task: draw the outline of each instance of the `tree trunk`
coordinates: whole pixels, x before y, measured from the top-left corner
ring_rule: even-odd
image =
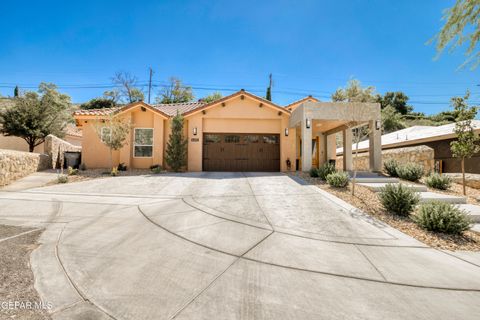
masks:
[[[34,143],[29,143],[29,152],[33,152],[35,147]]]
[[[466,195],[466,189],[465,172],[465,167],[464,162],[465,158],[463,156],[461,162],[462,177],[463,193],[463,195]]]
[[[113,151],[110,147],[110,171],[114,170],[113,169]]]

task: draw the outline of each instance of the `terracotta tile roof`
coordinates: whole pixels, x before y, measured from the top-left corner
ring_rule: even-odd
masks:
[[[74,114],[75,115],[79,115],[98,116],[105,116],[110,114],[122,108],[120,107],[115,107],[113,108],[91,109],[80,109],[75,111]]]
[[[66,135],[81,137],[82,137],[82,130],[78,128],[73,124],[69,124],[65,127],[64,131]]]
[[[170,116],[174,116],[177,114],[177,110],[180,114],[183,114],[194,110],[202,107],[207,104],[204,102],[188,102],[184,103],[162,104],[157,104],[152,106]]]

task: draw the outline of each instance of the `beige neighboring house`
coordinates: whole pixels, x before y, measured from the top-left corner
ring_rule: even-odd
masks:
[[[0,134],[0,149],[5,149],[29,152],[29,147],[26,141],[20,137],[12,136],[7,136]],[[81,128],[76,127],[75,124],[68,124],[65,129],[65,135],[62,139],[76,146],[82,146],[82,132]],[[8,98],[0,98],[0,111],[12,105],[13,103],[12,99]],[[39,153],[45,153],[45,148],[44,143],[43,143],[35,147],[34,152]]]
[[[424,145],[433,149],[434,153],[435,170],[440,172],[451,173],[461,172],[460,161],[452,155],[450,148],[450,143],[456,139],[456,135],[454,131],[455,127],[455,122],[440,126],[414,126],[390,133],[381,136],[382,150],[392,150],[396,149],[401,150],[402,148],[420,146]],[[480,152],[471,158],[465,160],[465,170],[469,173],[480,173]],[[369,140],[360,142],[358,147],[359,153],[365,152],[369,150]],[[473,120],[472,124],[477,135],[480,135],[480,120]],[[337,148],[337,155],[343,155],[343,148]],[[356,145],[352,145],[351,150],[356,151]]]
[[[113,152],[113,166],[122,163],[131,168],[146,168],[158,164],[165,166],[165,152],[171,129],[171,119],[178,113],[183,115],[185,123],[185,136],[188,142],[187,171],[292,171],[299,170],[306,171],[336,157],[335,134],[341,132],[347,145],[352,143],[352,126],[367,124],[372,128],[369,169],[375,171],[381,170],[380,124],[380,105],[376,103],[344,103],[320,102],[312,97],[307,97],[286,106],[281,106],[243,90],[238,92],[209,103],[200,102],[169,104],[148,104],[144,102],[132,103],[118,108],[87,110],[77,110],[74,114],[77,126],[83,130],[82,162],[89,168],[106,168],[111,164],[110,151],[100,139],[97,133],[99,129],[104,139],[108,139],[109,129],[107,125],[103,125],[112,114],[131,123],[133,127],[127,140],[127,144],[119,150]],[[352,169],[352,153],[347,153],[344,169],[348,170]]]

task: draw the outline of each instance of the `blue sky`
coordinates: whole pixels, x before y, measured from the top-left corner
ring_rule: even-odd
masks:
[[[436,60],[434,47],[425,43],[442,27],[441,12],[455,1],[417,0],[256,1],[33,1],[21,2],[7,0],[2,2],[0,14],[0,94],[11,95],[13,90],[6,87],[18,84],[24,88],[35,86],[41,81],[54,82],[76,102],[82,102],[101,94],[105,89],[98,86],[109,85],[111,76],[117,71],[124,70],[136,75],[142,83],[148,81],[148,67],[154,68],[154,84],[162,84],[171,76],[176,76],[194,87],[197,99],[218,88],[225,95],[242,88],[263,96],[270,72],[274,75],[273,101],[286,104],[310,93],[322,100],[329,100],[330,94],[351,78],[358,78],[363,84],[375,86],[380,93],[400,90],[406,93],[417,111],[432,113],[448,109],[450,97],[471,90],[473,102],[480,102],[479,70],[456,70],[464,60],[463,52],[446,53]]]

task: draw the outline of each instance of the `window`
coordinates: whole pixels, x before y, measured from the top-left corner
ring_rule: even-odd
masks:
[[[239,143],[240,141],[240,136],[236,135],[226,135],[225,138],[225,143]]]
[[[205,134],[205,142],[206,144],[215,143],[219,143],[221,142],[221,138],[220,135],[214,134]]]
[[[279,136],[277,135],[264,135],[263,138],[263,142],[267,144],[279,144]]]
[[[247,135],[245,136],[244,137],[244,142],[247,143],[259,143],[259,136],[257,135]]]
[[[111,138],[111,128],[107,127],[102,127],[101,130],[101,141],[105,143],[105,142],[109,142]]]
[[[153,129],[149,128],[134,128],[134,157],[152,157],[153,151]]]

